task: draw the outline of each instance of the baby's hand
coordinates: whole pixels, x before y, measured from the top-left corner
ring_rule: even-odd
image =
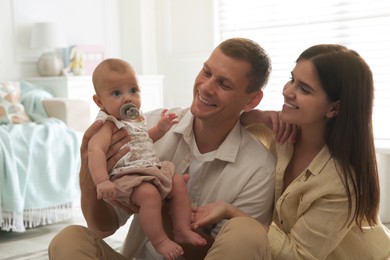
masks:
[[[163,132],[166,133],[173,125],[178,123],[178,119],[177,121],[178,116],[174,113],[167,113],[168,110],[167,109],[163,109],[160,115],[161,117],[157,124],[158,129]]]
[[[100,199],[115,199],[117,191],[116,190],[116,186],[111,181],[107,180],[102,182],[97,185],[97,198]]]

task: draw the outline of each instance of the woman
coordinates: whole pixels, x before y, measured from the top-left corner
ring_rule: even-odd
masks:
[[[290,78],[283,90],[284,104],[278,119],[288,124],[295,124],[299,126],[300,131],[295,138],[295,142],[276,146],[277,170],[276,171],[275,204],[273,223],[269,226],[261,224],[247,217],[245,213],[225,202],[218,202],[195,209],[195,217],[194,228],[211,225],[224,218],[230,219],[222,229],[208,253],[206,259],[374,259],[385,259],[390,257],[390,233],[378,218],[379,200],[379,183],[372,128],[373,88],[373,77],[369,67],[359,54],[340,45],[325,44],[310,47],[299,56]],[[272,114],[259,111],[252,111],[242,116],[242,123],[246,125],[257,123],[272,124]]]

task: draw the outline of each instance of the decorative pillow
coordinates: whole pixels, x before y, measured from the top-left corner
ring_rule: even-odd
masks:
[[[0,124],[7,124],[11,123],[15,124],[20,123],[27,122],[31,121],[29,117],[25,111],[24,106],[20,102],[20,89],[19,82],[1,82],[0,85]]]

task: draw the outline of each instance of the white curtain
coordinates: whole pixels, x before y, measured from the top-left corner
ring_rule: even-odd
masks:
[[[375,84],[374,129],[376,139],[390,139],[390,125],[387,118],[390,113],[390,0],[320,0],[316,1],[310,0],[276,0],[272,1],[256,0],[217,0],[216,8],[218,17],[219,41],[232,37],[248,37],[260,43],[268,52],[272,58],[273,70],[269,83],[265,90],[265,96],[259,107],[263,109],[271,109],[280,110],[283,100],[281,93],[284,84],[288,81],[296,59],[303,50],[312,45],[322,43],[336,43],[343,44],[357,51],[368,63],[373,71]]]

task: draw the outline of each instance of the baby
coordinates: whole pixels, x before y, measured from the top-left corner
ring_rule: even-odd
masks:
[[[157,251],[167,259],[174,259],[185,253],[179,243],[186,243],[201,246],[206,244],[206,240],[190,228],[191,213],[191,207],[185,182],[182,177],[175,173],[175,168],[172,162],[161,161],[157,158],[153,143],[162,137],[176,122],[177,114],[167,113],[166,109],[161,113],[161,118],[155,127],[147,130],[144,116],[140,110],[141,103],[140,92],[136,72],[129,63],[119,59],[106,59],[99,64],[93,73],[93,83],[96,94],[92,97],[100,109],[97,119],[105,122],[101,129],[91,138],[88,147],[89,169],[93,180],[97,188],[98,199],[103,199],[131,213],[139,213],[143,230]],[[109,147],[113,131],[122,127],[127,129],[131,137],[131,141],[127,144],[130,148],[129,153],[118,161],[111,172],[107,173],[106,158],[106,153]],[[162,201],[165,197],[170,199],[175,242],[168,238],[163,228],[161,213]]]

